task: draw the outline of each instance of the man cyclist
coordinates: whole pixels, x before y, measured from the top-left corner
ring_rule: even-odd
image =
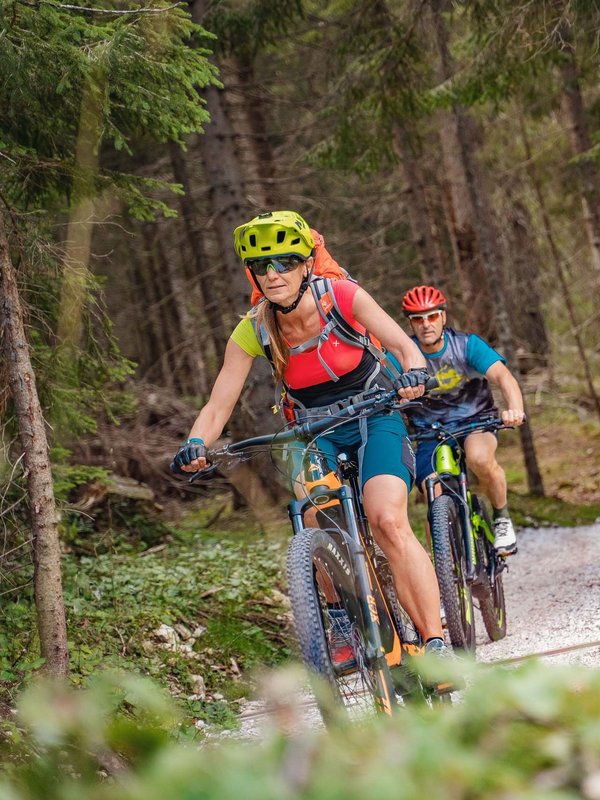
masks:
[[[317,282],[313,277],[315,241],[306,222],[297,212],[279,211],[262,214],[234,230],[235,249],[264,299],[236,326],[227,344],[224,361],[208,401],[193,424],[187,441],[179,448],[174,460],[175,466],[185,472],[194,472],[207,466],[206,451],[221,434],[237,402],[255,357],[268,356],[276,381],[292,399],[287,408],[293,414],[326,415],[335,404],[346,403],[370,387],[387,385],[380,362],[367,348],[349,345],[335,328],[325,331],[324,312],[336,306],[348,325],[365,335],[367,328],[399,361],[404,371],[396,385],[400,396],[408,400],[421,396],[428,378],[423,355],[402,329],[358,284],[349,280],[331,281],[328,293],[317,301]],[[419,629],[428,650],[444,653],[437,581],[430,559],[414,535],[407,516],[407,500],[414,476],[414,457],[400,413],[373,415],[362,424],[356,419],[317,439],[318,448],[331,456],[343,451],[358,458],[364,506],[375,538],[388,558],[400,601]],[[298,491],[304,466],[295,452],[292,480]]]
[[[460,423],[496,412],[489,382],[499,387],[505,406],[500,416],[506,425],[520,426],[524,420],[523,398],[518,383],[505,365],[505,359],[479,336],[458,331],[446,326],[446,297],[434,286],[420,285],[409,290],[403,298],[402,307],[411,327],[414,339],[426,359],[428,372],[437,378],[439,386],[428,394],[421,409],[415,409],[411,417],[417,436],[420,429],[438,420],[451,430],[453,423]],[[516,552],[516,535],[507,507],[507,484],[504,471],[496,460],[497,438],[492,432],[476,432],[462,438],[467,464],[477,477],[483,491],[492,505],[496,552],[505,556]],[[432,454],[437,442],[425,439],[418,444],[416,456],[417,469],[416,480],[419,487],[423,487],[424,480],[432,473]]]

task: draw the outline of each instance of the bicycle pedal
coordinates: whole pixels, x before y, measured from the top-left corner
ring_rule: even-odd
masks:
[[[436,685],[433,689],[434,694],[439,696],[452,693],[459,688],[452,683],[446,682],[448,683],[440,683]]]

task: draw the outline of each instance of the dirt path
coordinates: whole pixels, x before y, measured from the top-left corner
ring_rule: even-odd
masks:
[[[486,637],[482,622],[478,625],[477,650],[478,660],[489,662],[600,640],[600,523],[585,527],[525,529],[519,533],[519,553],[511,557],[509,570],[504,579],[507,605],[507,636],[499,642],[491,643]],[[600,667],[600,645],[594,648],[577,650],[547,658],[549,663],[568,663],[575,662]]]
[[[477,611],[477,659],[486,662],[517,658],[576,645],[587,644],[600,641],[600,522],[586,527],[525,529],[519,532],[519,552],[511,558],[504,579],[507,608],[508,634],[502,641],[491,643],[487,637],[481,618]],[[269,724],[269,716],[262,701],[250,702],[241,717],[241,737],[258,736]],[[543,657],[550,663],[580,663],[600,668],[600,645]],[[309,693],[296,700],[295,708],[306,726],[321,725],[320,715]]]

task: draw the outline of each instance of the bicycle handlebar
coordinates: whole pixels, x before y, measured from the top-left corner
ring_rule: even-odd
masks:
[[[437,422],[431,423],[426,432],[418,431],[411,436],[412,441],[420,441],[455,437],[477,432],[505,430],[513,429],[514,426],[505,424],[501,419],[495,415],[488,417],[484,417],[454,428],[446,427]]]
[[[395,388],[389,391],[381,389],[374,389],[367,393],[363,400],[349,405],[341,409],[338,413],[314,420],[296,424],[284,431],[252,437],[229,444],[217,450],[208,451],[207,457],[233,455],[249,448],[312,438],[339,422],[349,421],[354,418],[370,415],[384,409],[397,409],[402,411],[422,405],[420,400],[415,400],[402,402]],[[191,475],[188,482],[192,483],[203,476],[207,477],[215,471],[212,465]],[[426,385],[426,390],[437,387],[438,383],[435,378],[431,378]]]

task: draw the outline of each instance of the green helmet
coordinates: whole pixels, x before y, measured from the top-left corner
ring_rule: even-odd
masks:
[[[273,256],[297,256],[303,259],[310,257],[315,247],[315,243],[308,224],[298,213],[290,211],[274,211],[260,214],[248,222],[236,228],[234,232],[234,244],[236,252],[243,261],[250,259]]]

